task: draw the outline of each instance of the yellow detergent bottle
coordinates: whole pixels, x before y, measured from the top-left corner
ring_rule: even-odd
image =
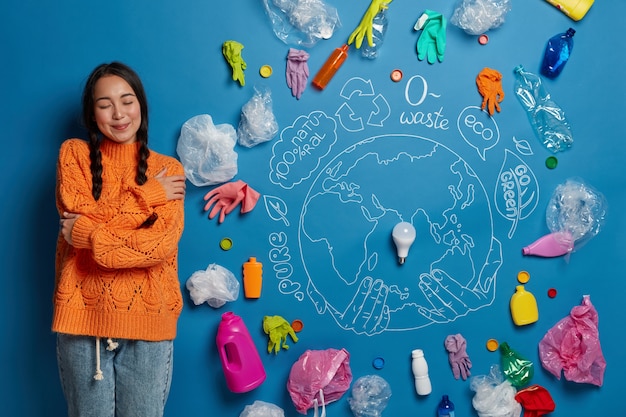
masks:
[[[545,0],[554,6],[565,14],[573,20],[578,21],[582,19],[587,12],[591,7],[595,0]]]
[[[516,286],[516,291],[511,298],[510,303],[510,308],[513,321],[516,325],[520,326],[530,324],[536,322],[538,319],[538,309],[536,300],[533,294],[525,290],[523,285]]]

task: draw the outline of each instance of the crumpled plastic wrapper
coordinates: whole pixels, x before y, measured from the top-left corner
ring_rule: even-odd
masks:
[[[186,283],[186,288],[189,290],[190,296],[195,305],[199,305],[205,302],[214,308],[222,307],[225,303],[237,300],[239,293],[240,285],[234,274],[227,269],[219,265],[213,263],[208,266],[206,270],[195,271]]]
[[[236,132],[233,126],[226,124],[214,125],[212,117],[206,113],[192,117],[183,124],[178,141],[176,150],[183,166],[186,178],[193,184],[197,186],[204,186],[224,183],[234,177],[238,171],[237,161],[238,155],[234,150],[237,140]]]
[[[246,406],[242,412],[239,417],[284,417],[284,410],[276,405],[274,404],[265,402],[260,400],[256,400],[253,404]]]
[[[357,379],[352,386],[351,395],[348,399],[350,407],[355,417],[380,417],[385,409],[392,394],[391,389],[387,381],[383,378],[377,375],[367,375]]]
[[[504,22],[505,15],[511,10],[511,0],[459,0],[450,19],[450,23],[462,29],[467,33],[471,35],[479,35],[498,27]]]
[[[509,381],[505,379],[498,365],[492,365],[490,369],[490,374],[477,376],[470,379],[470,387],[475,393],[472,400],[472,404],[479,417],[519,417],[522,411],[522,408],[515,398],[517,391]]]
[[[249,148],[270,140],[275,137],[278,132],[278,124],[272,110],[272,102],[270,89],[264,88],[255,88],[255,92],[253,96],[242,108],[241,117],[237,132],[239,144]]]

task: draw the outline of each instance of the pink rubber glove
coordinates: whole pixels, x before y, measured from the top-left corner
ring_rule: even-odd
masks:
[[[298,99],[300,98],[307,85],[309,74],[309,70],[307,62],[309,58],[309,55],[306,51],[290,48],[287,59],[286,77],[287,85],[292,89],[292,95]]]
[[[460,376],[464,381],[471,375],[470,371],[472,364],[466,352],[466,341],[461,334],[447,336],[444,343],[445,347],[449,354],[448,355],[449,362],[455,379],[459,379]]]
[[[241,213],[247,213],[253,209],[260,196],[258,192],[253,189],[246,183],[241,180],[226,183],[208,192],[203,198],[207,202],[204,207],[204,211],[208,211],[212,205],[213,207],[209,214],[209,219],[213,219],[220,212],[219,223],[223,222],[226,215],[232,212],[241,202]]]

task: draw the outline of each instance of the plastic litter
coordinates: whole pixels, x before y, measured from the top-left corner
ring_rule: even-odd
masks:
[[[445,348],[448,353],[448,359],[454,378],[458,380],[460,378],[466,380],[471,374],[470,370],[472,366],[471,361],[466,351],[467,341],[461,334],[455,334],[453,335],[448,335],[445,339],[444,344]]]
[[[251,211],[255,207],[257,202],[260,197],[259,193],[242,180],[235,181],[223,184],[206,193],[203,199],[207,201],[204,207],[204,211],[211,210],[209,214],[209,219],[213,219],[219,212],[220,215],[218,221],[221,224],[224,220],[226,215],[230,213],[241,203],[240,213],[244,214]]]
[[[502,368],[505,376],[511,383],[514,387],[522,387],[528,384],[534,375],[534,366],[531,361],[523,357],[509,346],[507,342],[502,342],[500,345],[501,359]]]
[[[287,389],[298,412],[305,415],[308,410],[320,404],[324,406],[341,398],[348,389],[352,381],[352,372],[349,365],[350,354],[344,349],[329,348],[325,350],[306,350],[293,365],[290,372],[287,384]]]
[[[494,113],[494,110],[500,112],[500,105],[499,103],[503,101],[505,95],[502,86],[502,75],[499,71],[485,67],[479,73],[476,78],[476,84],[479,92],[483,98],[481,105],[481,109],[484,110],[486,106],[491,117]]]
[[[443,63],[446,46],[446,33],[447,19],[440,13],[427,9],[418,19],[414,26],[414,30],[421,31],[416,44],[417,56],[420,61],[426,59],[429,64],[433,64],[438,61]]]
[[[223,43],[222,50],[223,55],[232,69],[232,80],[239,82],[240,86],[245,86],[245,78],[244,71],[247,67],[246,63],[243,59],[241,54],[244,47],[241,43],[233,40],[228,40]]]
[[[242,412],[239,417],[284,417],[284,410],[278,406],[274,404],[265,402],[260,400],[256,400],[253,404],[246,406]]]
[[[391,389],[387,381],[382,377],[375,375],[367,375],[357,379],[352,386],[351,395],[348,400],[352,412],[355,417],[380,417],[385,409],[392,394]]]
[[[263,330],[269,337],[267,350],[269,354],[273,351],[276,355],[281,349],[289,349],[287,342],[287,336],[289,335],[294,342],[298,342],[298,338],[296,335],[294,330],[288,322],[281,316],[276,315],[274,316],[265,316],[263,320]]]
[[[491,29],[498,28],[505,20],[505,16],[511,9],[511,0],[459,0],[456,5],[453,14],[450,19],[450,23],[460,28],[470,35],[479,35]]]
[[[325,3],[321,0],[263,0],[266,13],[270,20],[275,35],[286,44],[296,46],[313,47],[319,40],[331,38],[336,30],[342,26],[336,8]]]
[[[515,400],[516,390],[508,380],[504,380],[503,376],[498,365],[492,365],[490,369],[489,375],[483,375],[472,377],[470,381],[470,389],[476,393],[472,400],[472,404],[479,417],[519,417],[522,410],[520,403]]]
[[[206,270],[195,271],[186,282],[186,286],[195,305],[199,305],[205,302],[212,307],[217,308],[222,307],[225,303],[237,300],[239,293],[240,284],[232,272],[221,266],[214,263],[208,266]]]
[[[236,131],[231,125],[227,124],[214,125],[212,116],[205,114],[192,117],[183,124],[176,148],[177,153],[183,165],[186,178],[193,184],[197,186],[202,186],[218,184],[228,181],[236,175],[238,170],[237,161],[238,155],[234,150],[237,140]]]
[[[253,96],[242,108],[241,116],[237,132],[239,144],[249,148],[270,140],[278,133],[278,125],[272,109],[272,104],[271,91],[267,88],[259,88],[255,87],[255,92]]]
[[[387,17],[385,12],[389,3],[393,0],[371,0],[371,1],[358,26],[351,34],[348,39],[348,46],[354,42],[356,49],[360,49],[363,45],[362,55],[367,58],[374,59],[378,56],[378,51],[382,45],[387,26]],[[365,44],[362,43],[365,38]]]
[[[573,38],[575,31],[573,28],[569,28],[566,32],[556,35],[549,39],[544,52],[544,56],[541,67],[541,73],[545,76],[552,79],[556,78],[561,72],[568,61],[574,46]]]
[[[606,363],[600,344],[598,325],[598,314],[590,299],[590,295],[584,295],[581,305],[572,308],[568,316],[562,319],[548,331],[539,343],[539,356],[543,367],[560,380],[562,371],[566,380],[581,383],[585,383],[602,386]]]
[[[524,410],[524,417],[539,417],[554,411],[556,406],[549,392],[544,388],[538,385],[533,385],[520,391],[516,394],[515,398],[522,406]]]
[[[286,73],[286,79],[288,87],[291,88],[292,95],[298,99],[299,99],[306,88],[310,74],[308,66],[308,60],[310,56],[306,51],[294,48],[290,48],[287,58]]]

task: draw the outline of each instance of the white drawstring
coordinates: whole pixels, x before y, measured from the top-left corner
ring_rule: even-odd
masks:
[[[103,373],[101,369],[100,360],[100,337],[96,337],[96,372],[94,376],[94,380],[103,380]],[[115,342],[109,337],[107,340],[107,350],[112,351],[117,348],[119,344]]]
[[[319,392],[319,393],[321,405],[322,405],[322,411],[320,416],[319,414],[319,417],[326,417],[326,413],[324,397],[322,388]],[[314,413],[313,417],[318,417],[318,401],[315,397],[313,401],[314,407]]]

